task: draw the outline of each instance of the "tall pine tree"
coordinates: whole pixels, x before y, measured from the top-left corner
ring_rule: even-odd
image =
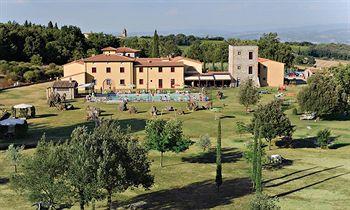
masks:
[[[157,30],[155,30],[153,38],[153,43],[152,52],[151,56],[154,57],[159,57],[159,37],[157,33]]]
[[[217,146],[216,149],[216,163],[217,167],[216,172],[216,179],[215,181],[217,186],[218,192],[222,182],[222,168],[221,157],[222,153],[221,148],[221,120],[219,117],[218,128]]]

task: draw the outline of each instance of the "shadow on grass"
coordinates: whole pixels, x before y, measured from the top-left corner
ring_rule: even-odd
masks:
[[[86,126],[91,131],[94,127],[94,122],[90,121],[80,123],[71,125],[63,126],[59,126],[55,127],[47,126],[47,124],[35,123],[31,123],[27,126],[29,127],[27,136],[24,138],[12,140],[6,140],[0,139],[0,150],[8,149],[8,145],[13,143],[17,146],[24,145],[26,149],[35,147],[40,138],[45,134],[46,139],[56,141],[61,141],[66,139],[70,137],[72,131],[77,127],[82,126]],[[137,132],[143,130],[146,124],[146,119],[129,118],[131,119],[125,119],[117,120],[122,128],[126,129],[129,125],[131,128],[131,132]]]
[[[309,168],[293,172],[289,174],[284,175],[280,177],[274,178],[267,180],[263,181],[263,183],[267,183],[272,181],[285,178],[295,174],[307,171],[313,169],[318,168],[316,167],[313,167]]]
[[[113,116],[113,114],[111,113],[101,113],[100,116],[102,117]]]
[[[317,137],[305,137],[307,138],[303,138],[288,140],[279,140],[275,142],[275,144],[277,147],[284,148],[318,148],[319,146],[317,143]],[[333,142],[340,136],[332,136],[334,137],[330,137],[329,142]],[[346,146],[345,144],[344,146]]]
[[[9,179],[5,177],[4,178],[0,178],[0,185],[4,185],[8,183],[9,181]]]
[[[332,170],[343,166],[341,165],[333,167],[320,170],[309,173],[301,176],[297,177],[284,181],[274,184],[264,186],[268,188],[271,187],[276,187],[293,181],[313,175],[326,171]]]
[[[119,203],[119,207],[124,207],[137,202],[145,202],[141,209],[178,209],[182,210],[193,209],[207,209],[229,204],[233,202],[232,199],[241,197],[251,193],[252,189],[250,178],[237,178],[235,179],[224,180],[219,192],[217,192],[217,188],[214,180],[207,180],[190,184],[183,187],[162,190],[141,195],[122,203]]]
[[[308,185],[304,186],[303,187],[292,190],[282,193],[276,195],[273,197],[282,197],[302,190],[316,185],[332,179],[345,175],[349,174],[350,172],[346,173],[344,173],[334,176],[318,181]]]
[[[304,138],[294,139],[289,141],[285,140],[279,140],[275,142],[275,144],[277,147],[284,148],[317,148],[318,146],[316,143],[316,137],[306,137],[308,138]]]
[[[55,116],[57,116],[57,114],[39,114],[41,115],[36,115],[35,118],[45,118]]]
[[[333,145],[329,146],[329,149],[336,149],[341,148],[347,146],[349,146],[350,144],[350,143],[334,143]]]
[[[233,116],[224,115],[226,116],[221,117],[221,119],[232,119],[236,117],[232,115]]]
[[[211,151],[205,152],[203,152],[197,155],[186,157],[182,157],[182,161],[192,163],[215,163],[216,161],[216,150],[217,149],[213,148],[209,150]],[[237,148],[222,148],[222,159],[221,157],[222,163],[230,163],[238,161],[241,157],[242,159],[242,153],[240,150],[239,152]]]
[[[340,114],[338,115],[327,116],[323,119],[325,120],[330,121],[349,121],[350,119],[350,115],[344,115]]]
[[[144,130],[146,125],[146,121],[145,119],[133,118],[130,118],[126,119],[122,119],[117,121],[120,123],[121,127],[127,129],[130,125],[132,133],[133,132],[136,132]]]

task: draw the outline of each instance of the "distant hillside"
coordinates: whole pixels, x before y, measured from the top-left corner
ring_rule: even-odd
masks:
[[[255,39],[258,39],[264,33],[277,32],[282,41],[290,42],[293,41],[299,41],[297,42],[306,41],[316,43],[339,43],[350,44],[350,24],[346,23],[347,24],[320,25],[310,26],[296,27],[274,28],[259,29],[249,28],[239,28],[231,27],[233,28],[215,29],[177,29],[176,31],[172,30],[159,30],[159,33],[163,35],[172,34],[176,34],[183,33],[188,35],[192,34],[196,36],[202,36],[200,37],[211,36],[221,36],[225,38]],[[129,34],[138,36],[143,35],[152,35],[153,32],[132,32]]]
[[[282,41],[288,41],[286,42],[297,41],[299,42],[304,41],[316,43],[341,43],[350,44],[350,30],[348,29],[334,29],[330,30],[318,31],[306,30],[302,31],[294,30],[285,31],[281,32],[277,32]],[[255,32],[253,33],[243,33],[235,34],[234,36],[241,39],[257,39],[265,32]]]

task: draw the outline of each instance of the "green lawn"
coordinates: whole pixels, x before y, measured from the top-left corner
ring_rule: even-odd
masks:
[[[149,157],[152,162],[152,172],[155,177],[155,184],[148,192],[141,189],[130,190],[124,193],[114,196],[115,205],[120,206],[139,201],[146,201],[150,209],[192,209],[196,208],[235,209],[247,209],[251,193],[248,175],[248,166],[241,156],[245,143],[252,137],[248,134],[240,136],[235,133],[234,126],[237,121],[249,122],[251,115],[243,112],[244,108],[239,104],[237,99],[238,89],[228,89],[223,91],[226,98],[222,101],[214,101],[214,106],[224,106],[222,125],[222,139],[224,154],[223,172],[224,182],[220,193],[216,193],[215,182],[215,173],[214,152],[202,153],[195,144],[187,151],[181,154],[165,153],[165,168],[159,168],[159,153],[151,152]],[[329,127],[337,138],[337,149],[324,150],[312,148],[286,149],[273,148],[268,154],[280,154],[285,158],[292,160],[293,164],[282,169],[271,171],[263,171],[265,183],[265,192],[272,196],[279,195],[279,204],[284,209],[350,209],[350,190],[349,186],[350,176],[350,164],[349,160],[350,146],[350,130],[349,121],[300,121],[297,116],[293,116],[290,108],[287,112],[296,128],[293,138],[300,139],[315,136],[318,130]],[[29,135],[24,139],[15,141],[19,143],[35,143],[45,131],[47,137],[56,140],[66,138],[77,125],[92,125],[85,121],[85,109],[89,104],[101,107],[105,118],[118,119],[123,126],[131,125],[132,131],[143,141],[145,121],[150,118],[149,110],[153,103],[140,103],[128,104],[136,106],[141,113],[133,115],[119,112],[116,105],[108,104],[94,104],[84,103],[81,98],[72,103],[79,109],[71,111],[59,111],[46,105],[45,92],[48,83],[8,90],[0,92],[0,103],[8,107],[20,103],[30,103],[36,105],[38,117],[29,121]],[[208,133],[212,138],[212,145],[215,145],[217,123],[214,119],[215,113],[208,111],[199,111],[181,116],[175,116],[184,122],[184,133],[196,141],[200,135]],[[13,169],[4,158],[4,151],[0,151],[0,209],[29,209],[31,204],[23,197],[12,190],[6,181]],[[155,103],[159,109],[171,105],[185,109],[186,103]],[[266,103],[273,98],[273,93],[262,97],[262,103]],[[159,117],[169,119],[175,117],[174,112]],[[104,209],[106,200],[97,204],[98,209]],[[296,93],[299,88],[291,87],[287,92]],[[11,142],[0,140],[0,144],[3,146]],[[27,149],[24,153],[31,154],[34,149]],[[214,96],[217,90],[213,90]]]

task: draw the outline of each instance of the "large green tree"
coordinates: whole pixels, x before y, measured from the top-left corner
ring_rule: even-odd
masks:
[[[11,179],[11,183],[15,190],[26,195],[31,202],[42,202],[47,203],[56,208],[60,207],[63,204],[72,204],[70,189],[67,187],[65,179],[65,173],[67,170],[67,164],[68,160],[65,152],[63,146],[58,146],[51,142],[48,142],[43,139],[39,141],[39,142],[33,155],[24,157],[20,165],[20,172],[13,175]]]
[[[96,171],[100,186],[106,191],[108,208],[111,208],[112,200],[112,194],[124,192],[127,189],[141,186],[147,189],[153,184],[153,177],[150,173],[150,163],[147,157],[147,151],[142,147],[138,141],[131,136],[129,131],[121,128],[116,122],[110,121],[103,121],[101,125],[95,128],[90,138],[91,149],[93,147],[93,157],[96,162]]]
[[[270,59],[285,63],[287,67],[291,67],[293,64],[294,57],[292,49],[288,44],[282,43],[280,41],[278,37],[277,33],[266,33],[268,34],[263,34],[263,36],[259,39],[258,43],[259,49],[259,56],[261,57]]]
[[[160,152],[160,166],[163,167],[163,154],[169,151],[178,153],[187,150],[191,144],[194,144],[191,140],[184,136],[182,129],[182,122],[178,120],[170,120],[166,121],[162,119],[151,119],[153,120],[148,120],[145,128],[146,134],[146,146],[150,149],[156,150]]]
[[[249,79],[244,82],[244,83],[240,85],[239,90],[239,103],[245,106],[246,111],[248,111],[249,106],[257,104],[260,98],[259,91],[258,93],[258,88],[254,85],[252,80],[250,79]]]
[[[329,71],[334,78],[337,84],[342,88],[346,95],[346,97],[349,97],[350,95],[350,64],[346,64],[348,65],[341,65],[335,66],[330,68]]]
[[[291,122],[285,113],[283,112],[280,101],[275,100],[264,105],[260,105],[254,113],[249,127],[254,135],[254,127],[257,126],[261,131],[261,137],[266,139],[269,144],[269,149],[271,149],[271,141],[278,136],[291,136],[294,130],[294,126],[292,126]],[[254,124],[257,123],[257,125]]]
[[[201,47],[201,43],[198,39],[197,41],[194,41],[188,48],[185,52],[186,57],[193,58],[191,59],[196,59],[202,61],[204,61],[204,57],[203,52]]]
[[[346,111],[347,103],[347,95],[346,90],[349,89],[346,84],[347,83],[345,79],[343,81],[343,76],[336,74],[329,74],[326,72],[323,73],[315,74],[308,81],[308,85],[299,92],[297,97],[299,104],[301,110],[307,112],[315,112],[317,116],[322,117],[327,117],[341,113],[343,113]]]
[[[65,145],[64,143],[67,160],[67,170],[65,174],[66,181],[68,185],[72,192],[72,197],[79,202],[80,209],[83,210],[87,204],[93,200],[99,198],[100,186],[99,187],[97,176],[95,164],[95,158],[91,150],[91,145],[89,141],[90,135],[86,127],[78,127],[72,131],[71,137]]]

